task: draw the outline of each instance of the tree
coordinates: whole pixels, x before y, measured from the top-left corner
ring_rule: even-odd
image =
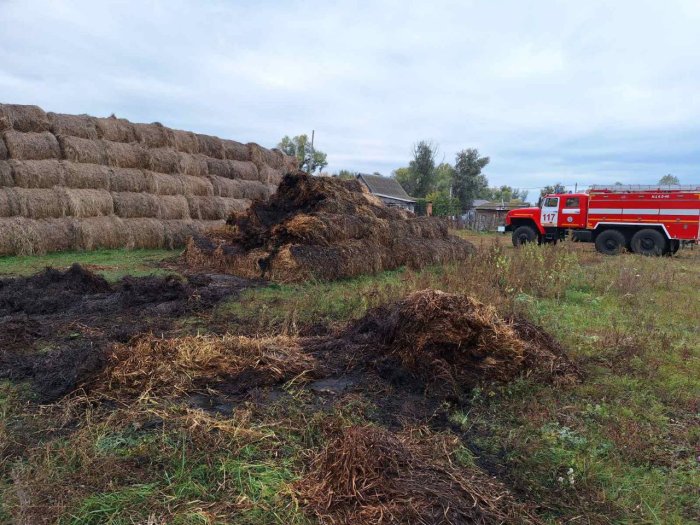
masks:
[[[679,178],[671,174],[667,174],[660,179],[659,182],[660,185],[679,185],[680,183]]]
[[[279,143],[277,147],[287,155],[296,157],[299,162],[300,168],[309,173],[313,173],[317,170],[320,172],[328,165],[327,154],[313,148],[306,133],[292,138],[285,136]]]
[[[450,196],[448,192],[442,191],[435,191],[428,194],[427,199],[428,201],[432,202],[432,214],[435,216],[454,216],[460,214],[461,205],[458,199]]]
[[[453,167],[448,163],[442,162],[436,167],[435,174],[435,191],[449,195],[452,189],[455,171]]]
[[[429,193],[434,190],[436,177],[435,160],[437,153],[437,146],[428,141],[423,140],[415,144],[413,150],[413,160],[409,163],[410,176],[414,181],[415,187],[413,196],[418,197],[424,197]]]
[[[456,156],[455,168],[453,186],[453,195],[459,200],[462,212],[464,212],[471,208],[474,200],[488,188],[488,179],[481,173],[483,168],[490,162],[489,157],[480,157],[477,149],[470,149],[461,150]]]
[[[538,202],[538,206],[540,205],[544,196],[548,194],[560,194],[566,192],[565,186],[560,183],[555,183],[554,185],[550,185],[546,186],[540,190],[540,197]]]
[[[392,175],[403,188],[409,196],[416,196],[416,181],[409,167],[402,167],[404,168],[399,168],[393,171]]]

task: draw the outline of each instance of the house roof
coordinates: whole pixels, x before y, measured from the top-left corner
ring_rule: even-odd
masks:
[[[364,182],[372,194],[381,197],[386,197],[408,202],[415,203],[416,201],[410,197],[396,179],[392,178],[375,175],[362,174],[358,174],[357,178]]]

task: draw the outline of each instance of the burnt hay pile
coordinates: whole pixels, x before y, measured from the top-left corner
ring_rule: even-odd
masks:
[[[468,296],[432,290],[423,290],[411,294],[391,306],[380,307],[371,311],[353,327],[351,336],[366,344],[373,352],[385,355],[388,361],[382,366],[391,370],[391,374],[408,374],[423,385],[427,395],[433,397],[456,397],[485,381],[507,382],[521,376],[533,377],[543,381],[569,383],[578,380],[579,369],[567,358],[563,349],[549,334],[523,318],[515,317],[504,319],[498,316],[494,308],[477,301]]]
[[[185,256],[191,266],[212,268],[246,278],[263,278],[280,282],[296,282],[312,279],[330,280],[378,272],[403,266],[416,268],[458,260],[473,253],[473,246],[465,240],[449,235],[447,225],[440,220],[428,217],[415,218],[408,212],[384,206],[378,199],[365,192],[357,181],[347,181],[326,177],[312,177],[302,171],[285,175],[276,192],[268,201],[255,201],[247,211],[232,214],[225,228],[194,239],[188,246]]]
[[[45,253],[66,250],[88,250],[104,248],[139,248],[182,247],[191,235],[222,224],[231,212],[245,210],[254,199],[266,199],[272,194],[285,172],[296,168],[296,161],[277,150],[168,128],[158,123],[138,124],[123,119],[47,113],[37,106],[0,104],[0,255]]]

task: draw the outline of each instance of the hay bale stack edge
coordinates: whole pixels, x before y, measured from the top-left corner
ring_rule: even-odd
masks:
[[[0,255],[35,254],[65,250],[88,250],[106,248],[176,248],[184,246],[191,235],[223,224],[230,213],[245,210],[253,200],[269,198],[286,171],[296,171],[296,159],[286,156],[280,150],[270,150],[253,143],[246,144],[191,132],[171,129],[159,123],[141,124],[114,117],[107,118],[46,112],[37,106],[0,104]]]

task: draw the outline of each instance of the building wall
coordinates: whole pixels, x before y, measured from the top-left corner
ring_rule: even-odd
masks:
[[[396,199],[394,199],[387,197],[379,197],[382,202],[386,205],[392,207],[400,207],[408,210],[414,213],[414,207],[415,207],[414,203],[410,203]]]

